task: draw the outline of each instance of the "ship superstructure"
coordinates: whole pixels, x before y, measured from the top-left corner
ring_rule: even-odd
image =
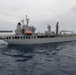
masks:
[[[18,23],[17,26],[16,31],[15,29],[15,34],[14,35],[0,36],[1,39],[7,41],[9,45],[10,44],[22,45],[29,44],[35,44],[50,43],[59,42],[72,41],[76,41],[76,35],[72,33],[73,34],[60,34],[63,32],[67,32],[64,30],[63,29],[60,33],[59,30],[59,24],[58,26],[59,22],[57,22],[56,27],[55,33],[54,31],[51,31],[51,27],[48,23],[47,29],[49,29],[43,33],[37,32],[39,33],[35,33],[36,29],[34,26],[30,26],[29,24],[29,20],[26,15],[26,25],[23,23],[21,23],[25,21],[23,19],[23,21]]]
[[[28,20],[26,15],[26,24],[25,26],[23,22],[21,25],[20,21],[17,25],[17,29],[15,31],[16,36],[17,35],[22,35],[20,34],[25,35],[30,35],[35,33],[36,28],[34,26],[30,26],[28,25],[29,21],[29,18]],[[22,28],[20,27],[22,26]],[[24,23],[24,20],[23,21]],[[23,24],[24,25],[22,25],[22,24]]]

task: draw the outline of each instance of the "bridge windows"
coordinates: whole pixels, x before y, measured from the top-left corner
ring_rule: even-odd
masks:
[[[14,39],[16,37],[11,37]]]
[[[17,36],[15,36],[15,39],[19,39],[19,37]]]
[[[31,39],[33,39],[33,36],[31,36]]]
[[[22,35],[20,38],[22,39]]]
[[[4,39],[34,39],[39,37],[36,36],[7,36],[9,37],[4,37]]]
[[[36,36],[34,36],[34,38],[35,40]]]
[[[26,36],[26,39],[30,39],[30,36]]]
[[[23,39],[25,39],[25,36],[23,36]]]
[[[9,37],[4,37],[4,39],[11,39],[10,35]]]

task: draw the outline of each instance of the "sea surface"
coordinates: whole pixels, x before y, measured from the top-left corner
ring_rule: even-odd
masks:
[[[76,42],[68,42],[64,43],[58,43],[48,44],[32,45],[16,46],[18,45],[14,46],[16,45],[0,45],[0,75],[76,75]]]

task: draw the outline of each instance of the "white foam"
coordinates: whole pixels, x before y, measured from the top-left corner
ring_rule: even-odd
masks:
[[[0,40],[0,45],[8,45],[8,43],[6,41],[2,40]]]

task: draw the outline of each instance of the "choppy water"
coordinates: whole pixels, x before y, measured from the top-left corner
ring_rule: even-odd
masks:
[[[28,46],[29,45],[23,46],[10,46],[0,45],[0,75],[76,75],[76,42],[68,42],[66,43],[59,43],[51,44],[35,45],[30,45]]]

